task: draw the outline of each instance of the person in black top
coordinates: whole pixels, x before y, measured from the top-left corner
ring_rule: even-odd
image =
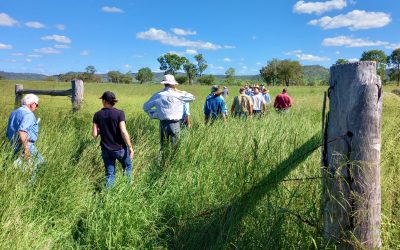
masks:
[[[117,159],[120,162],[129,181],[130,181],[132,173],[132,164],[133,150],[129,135],[126,129],[125,118],[124,112],[113,107],[117,101],[114,92],[107,91],[98,99],[102,99],[103,108],[99,111],[95,113],[93,120],[92,134],[95,139],[100,135],[101,141],[102,156],[105,166],[105,171],[106,187],[109,188],[113,186],[115,181],[115,163]]]

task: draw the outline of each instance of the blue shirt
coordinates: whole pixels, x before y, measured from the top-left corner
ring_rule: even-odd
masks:
[[[183,113],[182,120],[183,120],[188,116],[190,115],[190,108],[189,103],[185,103],[183,107]]]
[[[177,91],[168,87],[163,90],[154,94],[143,106],[143,110],[152,118],[162,120],[174,120],[179,121],[183,116],[184,104],[187,102],[191,102],[196,98],[192,94],[182,91]]]
[[[270,96],[270,94],[269,93],[265,93],[263,94],[262,94],[267,104],[271,103]]]
[[[227,110],[225,102],[222,96],[213,94],[211,94],[206,97],[206,101],[204,105],[204,113],[206,117],[209,117],[211,114],[213,118],[215,118],[222,113],[226,114],[227,112]]]
[[[10,116],[8,122],[7,128],[6,135],[8,139],[12,145],[19,143],[18,131],[23,131],[27,133],[29,142],[33,143],[37,141],[39,127],[35,117],[32,111],[25,106],[21,106],[21,107],[13,111]]]

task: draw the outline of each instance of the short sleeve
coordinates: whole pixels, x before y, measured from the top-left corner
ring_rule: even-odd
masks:
[[[98,124],[98,120],[97,113],[95,113],[93,119],[93,123],[94,123]]]
[[[120,111],[119,120],[119,122],[123,121],[127,121],[125,119],[125,115],[123,111]]]
[[[23,131],[27,132],[30,127],[37,122],[33,114],[28,114],[23,116],[20,124],[18,128],[18,131]]]

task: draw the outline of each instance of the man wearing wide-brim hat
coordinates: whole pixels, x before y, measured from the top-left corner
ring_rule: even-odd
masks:
[[[179,123],[183,116],[184,106],[185,103],[192,102],[195,98],[193,95],[187,92],[176,89],[177,83],[174,76],[168,73],[160,83],[164,85],[164,89],[161,91],[154,94],[143,106],[143,110],[148,114],[150,118],[154,119],[158,119],[160,122],[160,143],[162,148],[166,141],[170,141],[174,145],[176,144],[179,138],[180,128],[180,123]]]

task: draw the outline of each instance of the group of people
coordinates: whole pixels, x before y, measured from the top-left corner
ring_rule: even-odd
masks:
[[[95,139],[100,137],[101,154],[105,168],[106,188],[113,187],[115,180],[115,164],[117,160],[121,163],[124,173],[129,181],[131,181],[133,149],[129,134],[126,128],[126,121],[124,112],[113,107],[118,101],[114,93],[106,90],[100,98],[104,107],[93,115],[92,135]],[[181,127],[191,127],[190,118],[190,107],[189,103],[195,100],[194,95],[176,88],[178,84],[173,75],[166,74],[161,82],[164,86],[163,90],[156,93],[143,105],[143,109],[150,118],[159,120],[161,150],[168,144],[176,145],[179,138]],[[39,105],[39,98],[33,94],[26,94],[22,100],[22,106],[12,112],[9,118],[6,135],[11,145],[18,162],[27,161],[34,165],[33,178],[44,160],[36,148],[35,143],[38,137],[39,123],[34,114]],[[267,106],[271,101],[268,90],[255,85],[250,88],[246,86],[239,89],[239,95],[235,96],[231,108],[231,116],[238,117],[261,116],[266,112]],[[211,123],[220,118],[226,123],[227,117],[227,111],[225,99],[228,95],[228,90],[225,86],[222,90],[214,84],[211,88],[211,93],[207,96],[204,106],[205,124]],[[282,93],[277,96],[274,103],[274,108],[280,112],[285,112],[292,106],[292,100],[285,87]]]

